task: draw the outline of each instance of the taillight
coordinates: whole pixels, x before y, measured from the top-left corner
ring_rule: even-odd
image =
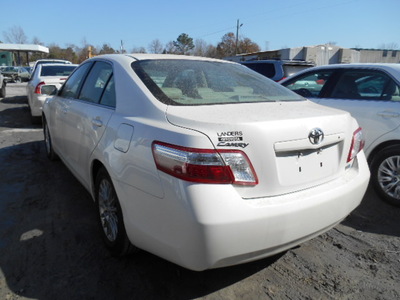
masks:
[[[350,149],[347,160],[347,162],[349,162],[354,159],[359,152],[364,148],[365,142],[361,127],[360,129],[359,127],[353,134],[353,136]]]
[[[187,181],[203,183],[228,184],[251,185],[256,185],[258,181],[253,168],[248,158],[244,152],[236,150],[224,150],[218,151],[211,149],[200,149],[183,147],[159,142],[154,142],[152,147],[153,153],[157,168],[162,171],[173,176]]]
[[[46,82],[41,82],[36,86],[35,91],[34,93],[37,94],[41,94],[41,88],[45,83]]]

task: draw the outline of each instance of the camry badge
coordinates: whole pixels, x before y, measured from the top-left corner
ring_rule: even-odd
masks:
[[[309,140],[312,143],[310,144],[316,145],[320,144],[323,140],[324,138],[324,134],[322,130],[318,128],[315,128],[311,130],[308,136]]]

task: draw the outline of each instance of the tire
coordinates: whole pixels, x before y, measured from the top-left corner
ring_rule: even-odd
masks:
[[[58,156],[57,155],[54,151],[52,144],[52,142],[49,129],[47,123],[48,122],[43,121],[43,129],[45,148],[47,157],[52,161],[57,160],[58,160]]]
[[[2,86],[0,90],[0,98],[5,98],[6,96],[6,84],[3,82]]]
[[[34,125],[40,125],[42,121],[41,118],[42,117],[34,116],[31,115],[31,123]]]
[[[16,83],[21,83],[22,81],[23,80],[19,77],[18,76],[15,80]]]
[[[400,146],[392,146],[383,149],[376,154],[372,161],[370,166],[371,172],[371,177],[372,183],[376,191],[381,197],[382,199],[391,204],[400,207]]]
[[[126,234],[123,218],[122,210],[117,196],[110,177],[104,168],[101,168],[96,176],[95,191],[95,196],[98,209],[98,218],[102,237],[107,247],[113,256],[121,257],[137,250],[130,242]]]

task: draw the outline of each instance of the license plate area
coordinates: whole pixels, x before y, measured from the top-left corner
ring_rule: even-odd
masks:
[[[338,143],[330,146],[317,149],[305,149],[287,152],[282,152],[276,153],[278,177],[281,185],[285,186],[289,186],[309,183],[330,177],[335,174],[338,170],[340,162],[340,156]]]

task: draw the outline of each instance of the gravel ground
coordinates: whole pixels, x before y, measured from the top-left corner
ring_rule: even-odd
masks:
[[[381,201],[370,188],[362,203],[345,221],[326,233],[282,254],[255,262],[227,268],[198,272],[189,271],[143,251],[122,259],[113,258],[103,246],[97,223],[94,205],[89,195],[61,162],[49,162],[45,156],[41,126],[31,125],[24,84],[8,84],[7,89],[7,98],[0,99],[0,164],[1,168],[0,197],[0,299],[223,299],[400,299],[400,208],[393,207]]]

